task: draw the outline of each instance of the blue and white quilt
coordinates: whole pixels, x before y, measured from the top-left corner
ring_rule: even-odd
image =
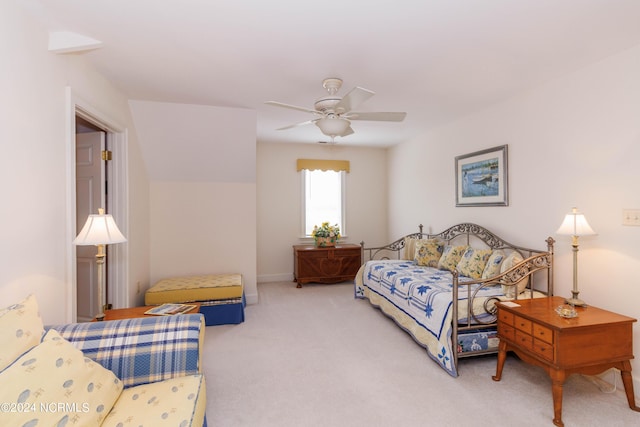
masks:
[[[375,306],[379,307],[428,350],[429,355],[452,376],[458,376],[453,357],[453,351],[458,350],[451,343],[452,325],[452,272],[428,267],[422,267],[411,261],[383,260],[367,262],[360,270],[355,282],[355,298],[366,298]],[[484,313],[482,305],[486,297],[503,295],[500,286],[483,287],[475,296],[473,311],[481,320],[480,313]],[[466,321],[468,297],[468,287],[473,292],[479,285],[459,286],[459,321]],[[459,275],[459,284],[473,280]]]

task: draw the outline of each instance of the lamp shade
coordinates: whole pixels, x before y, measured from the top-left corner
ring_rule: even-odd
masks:
[[[557,234],[564,235],[580,236],[591,235],[596,235],[595,231],[591,228],[583,214],[577,212],[577,208],[573,208],[571,213],[567,214],[564,219],[564,220],[556,232]]]
[[[339,117],[335,117],[327,116],[329,117],[324,117],[316,121],[315,124],[319,127],[323,134],[332,137],[338,136],[342,136],[346,133],[350,126],[350,121]]]
[[[76,245],[102,245],[126,242],[126,239],[118,228],[111,214],[90,214],[82,229],[73,242]]]

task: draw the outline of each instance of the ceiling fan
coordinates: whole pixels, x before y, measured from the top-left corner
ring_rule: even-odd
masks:
[[[287,126],[277,130],[283,130],[314,123],[320,129],[322,133],[330,137],[334,141],[335,137],[343,137],[354,133],[351,124],[352,120],[384,121],[399,122],[404,120],[406,112],[357,112],[351,111],[376,93],[361,87],[355,87],[343,97],[336,95],[343,82],[338,78],[326,78],[322,84],[329,94],[316,100],[313,109],[306,108],[274,101],[267,101],[266,104],[311,113],[318,118]]]

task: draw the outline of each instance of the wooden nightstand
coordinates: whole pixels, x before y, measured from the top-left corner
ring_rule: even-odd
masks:
[[[311,282],[324,283],[336,283],[354,279],[362,263],[362,250],[360,245],[350,244],[340,244],[333,247],[318,247],[307,245],[293,245],[294,259],[294,280],[298,282],[297,288],[300,288],[302,284]]]
[[[640,411],[635,402],[630,360],[633,359],[632,327],[636,319],[593,307],[576,307],[579,316],[569,319],[561,317],[555,312],[556,307],[565,303],[562,297],[543,298],[513,301],[520,306],[513,307],[498,303],[498,333],[500,340],[496,374],[493,379],[500,382],[507,351],[513,351],[526,363],[542,367],[551,378],[554,409],[553,423],[557,426],[564,426],[561,418],[563,386],[565,379],[570,375],[576,373],[591,375],[599,374],[610,368],[616,368],[620,370],[629,406],[633,411]]]

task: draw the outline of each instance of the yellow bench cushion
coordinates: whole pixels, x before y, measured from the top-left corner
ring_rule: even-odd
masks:
[[[196,301],[224,300],[228,299],[241,298],[243,294],[243,283],[241,274],[220,274],[216,275],[211,275],[180,277],[177,277],[161,280],[145,292],[145,305],[156,305],[166,303],[180,303]]]

